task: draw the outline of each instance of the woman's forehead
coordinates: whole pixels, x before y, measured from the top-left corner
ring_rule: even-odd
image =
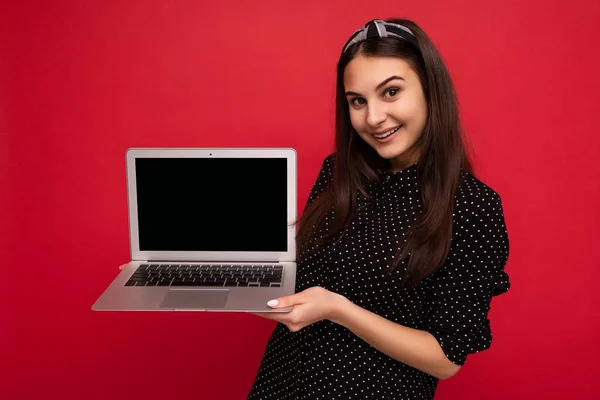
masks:
[[[407,62],[400,58],[396,57],[368,57],[360,55],[352,60],[346,67],[344,73],[344,82],[345,86],[354,85],[359,85],[366,88],[375,87],[381,82],[391,76],[399,76],[407,80],[411,79],[416,74],[412,70]]]

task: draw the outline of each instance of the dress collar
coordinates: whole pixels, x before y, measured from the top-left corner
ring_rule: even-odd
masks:
[[[417,174],[418,164],[417,162],[399,171],[395,172],[390,172],[386,166],[379,167],[376,171],[381,180],[384,185],[396,184],[404,191],[409,194],[413,193],[418,191],[418,185]]]

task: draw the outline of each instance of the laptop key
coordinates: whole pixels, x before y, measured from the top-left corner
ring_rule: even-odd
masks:
[[[271,277],[266,277],[260,278],[260,281],[263,282],[279,282],[281,281],[281,277],[273,276]]]
[[[223,284],[222,283],[214,282],[205,282],[200,285],[202,286],[209,286],[213,287],[217,286],[223,286]]]

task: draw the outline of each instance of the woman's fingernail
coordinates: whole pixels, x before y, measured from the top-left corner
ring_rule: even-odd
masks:
[[[276,306],[279,304],[278,300],[271,300],[267,302],[267,305],[271,307],[275,307]]]

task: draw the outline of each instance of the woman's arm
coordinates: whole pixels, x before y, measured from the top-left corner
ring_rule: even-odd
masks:
[[[356,305],[342,295],[330,291],[321,287],[311,287],[299,293],[278,298],[267,303],[270,307],[277,308],[293,306],[293,310],[288,313],[255,313],[256,315],[275,320],[286,325],[292,332],[296,332],[313,323],[326,319],[345,327],[376,349],[384,353],[390,357],[440,379],[447,379],[458,372],[460,366],[453,363],[446,357],[439,343],[429,332],[410,328],[400,325]]]
[[[402,326],[367,310],[343,298],[332,314],[330,320],[345,327],[373,347],[392,358],[440,379],[446,379],[455,375],[462,368],[448,360],[438,342],[429,332]]]

